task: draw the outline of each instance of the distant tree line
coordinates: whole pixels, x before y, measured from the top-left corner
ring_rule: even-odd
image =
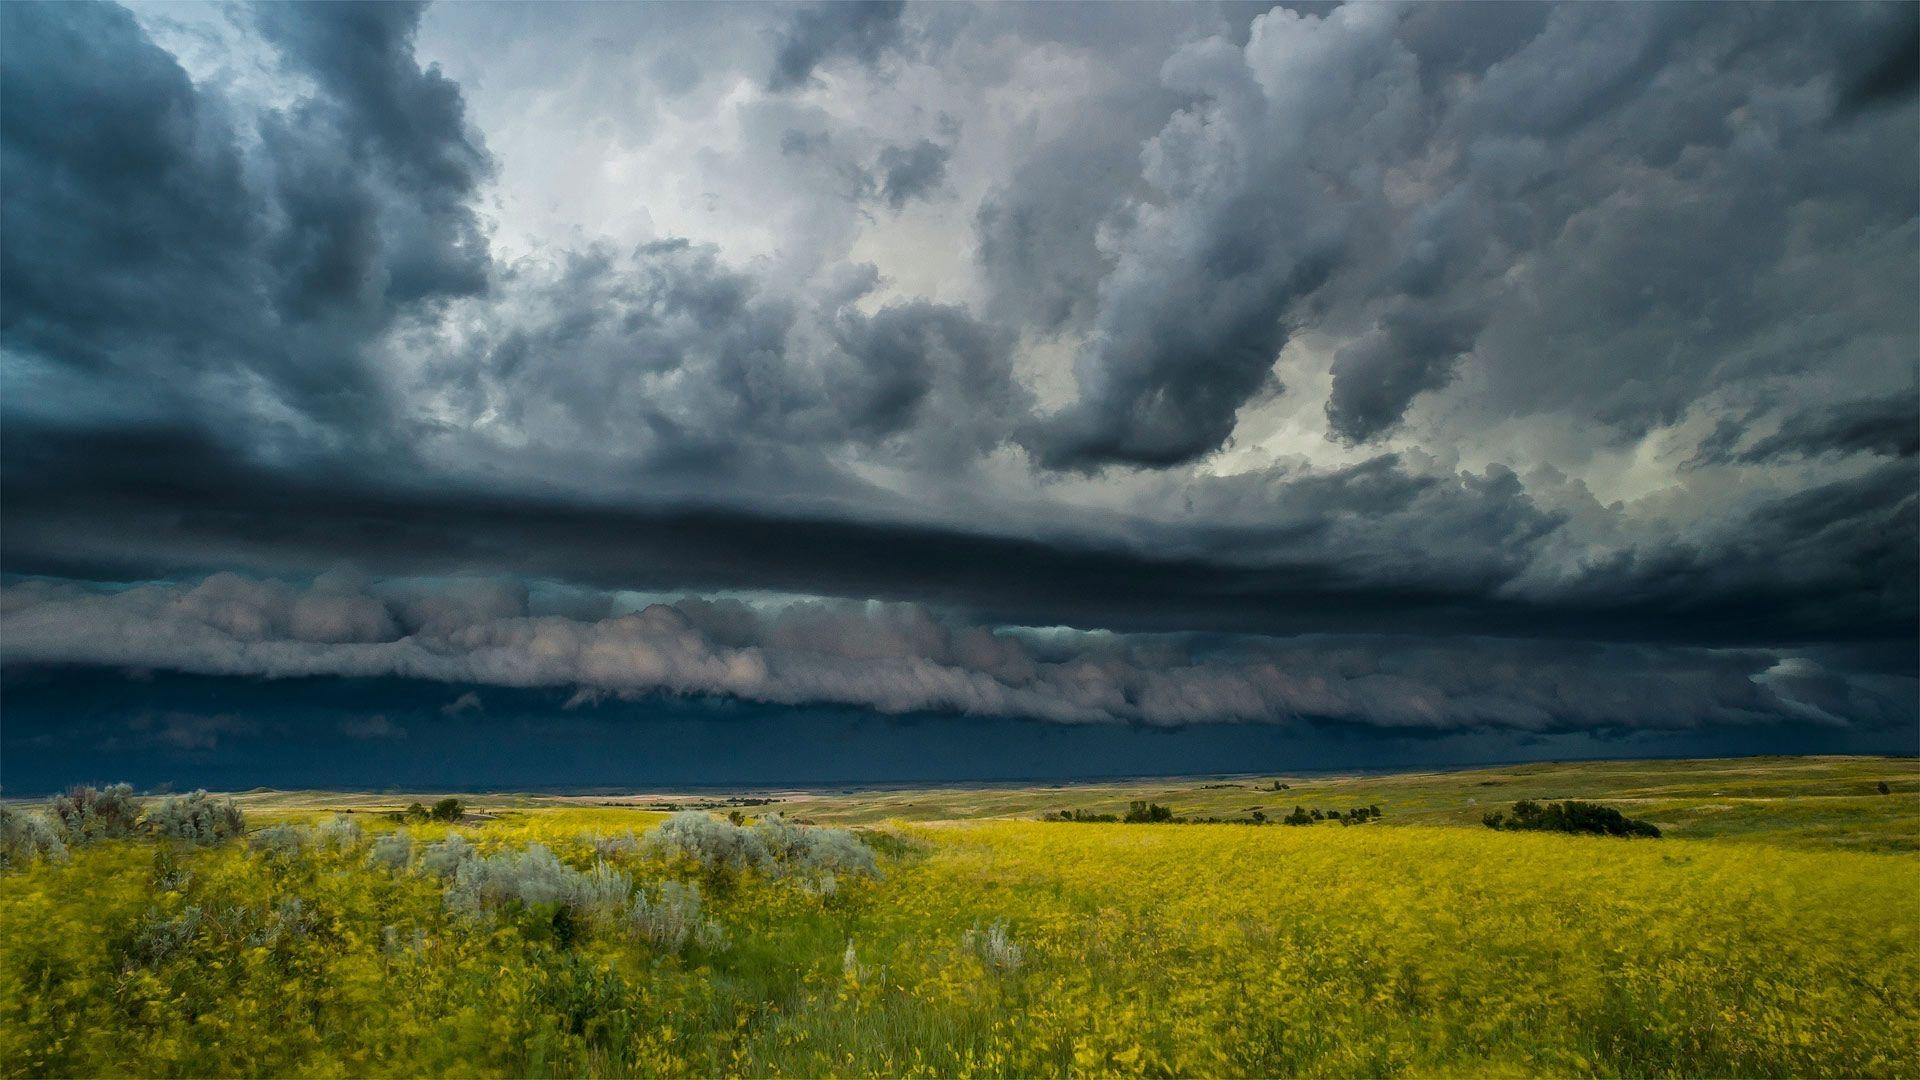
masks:
[[[437,801],[430,809],[417,801],[411,804],[405,810],[390,815],[397,820],[457,822],[464,816],[465,806],[459,798],[447,797]]]
[[[1248,817],[1225,818],[1216,816],[1183,818],[1175,816],[1170,807],[1147,801],[1135,800],[1124,814],[1097,813],[1076,809],[1062,809],[1046,816],[1046,820],[1092,823],[1142,823],[1262,825],[1266,824],[1307,825],[1323,822],[1338,822],[1343,825],[1357,825],[1379,820],[1382,812],[1377,805],[1357,807],[1345,811],[1312,809],[1296,806],[1290,814],[1277,819],[1270,818],[1263,810],[1253,808]]]
[[[1543,804],[1530,800],[1522,800],[1513,804],[1511,815],[1497,811],[1484,815],[1483,822],[1487,827],[1500,830],[1545,831],[1625,837],[1659,838],[1662,832],[1652,823],[1627,817],[1612,807],[1571,800]]]

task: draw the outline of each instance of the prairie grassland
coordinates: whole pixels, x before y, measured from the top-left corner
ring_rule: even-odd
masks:
[[[1920,859],[1899,852],[1840,850],[1787,831],[1795,846],[1749,840],[1615,840],[1443,826],[1101,825],[1000,819],[863,828],[880,873],[819,874],[767,861],[740,871],[634,840],[666,815],[623,807],[503,800],[462,825],[409,824],[409,855],[380,862],[374,842],[396,825],[377,813],[299,834],[298,849],[110,839],[0,874],[0,1068],[7,1075],[1532,1075],[1915,1076],[1920,1064]],[[422,851],[455,833],[483,856],[544,844],[567,866],[666,901],[664,881],[697,890],[712,933],[661,935],[630,919],[536,901],[480,910],[457,902],[463,879],[436,877]],[[249,824],[308,818],[330,797],[254,798]]]
[[[1059,809],[1119,814],[1135,799],[1169,805],[1177,816],[1248,819],[1255,810],[1278,817],[1297,805],[1329,810],[1376,804],[1385,812],[1381,825],[1479,825],[1482,815],[1520,799],[1597,801],[1650,821],[1675,838],[1741,840],[1816,849],[1920,852],[1920,759],[1855,757],[1758,757],[1702,760],[1540,763],[1466,770],[1330,776],[1277,773],[1233,777],[1130,780],[1071,784],[990,784],[932,788],[769,791],[746,794],[775,800],[766,806],[741,806],[747,812],[776,811],[822,823],[849,825],[982,819],[1031,819]],[[727,794],[562,795],[472,794],[461,797],[480,812],[569,808],[625,811],[691,805],[726,810]],[[434,796],[259,791],[235,796],[254,821],[342,810],[393,810]]]

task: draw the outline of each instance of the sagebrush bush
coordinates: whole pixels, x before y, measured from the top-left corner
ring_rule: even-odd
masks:
[[[345,853],[354,849],[362,843],[364,835],[360,826],[350,815],[336,814],[314,830],[314,841],[321,847]]]
[[[852,874],[877,875],[878,869],[874,852],[852,833],[842,829],[802,826],[789,821],[779,814],[770,814],[751,827],[780,869],[793,874],[830,877],[835,874]]]
[[[167,916],[157,910],[150,910],[127,948],[127,958],[135,964],[151,967],[157,966],[173,955],[185,951],[200,930],[203,923],[203,915],[201,907],[188,905],[177,915]]]
[[[403,828],[379,836],[375,839],[368,853],[367,860],[370,865],[382,866],[397,871],[406,869],[412,860],[413,842],[410,833]]]
[[[962,946],[975,954],[990,968],[1005,973],[1017,972],[1024,960],[1024,951],[1012,941],[1004,921],[997,919],[983,929],[977,924],[962,934]]]
[[[260,830],[249,838],[249,847],[253,850],[268,855],[289,856],[298,855],[306,846],[309,838],[307,829],[288,823],[279,823]]]
[[[476,847],[461,833],[450,833],[441,841],[427,844],[423,847],[419,861],[419,871],[443,878],[452,877],[462,864],[477,856]]]
[[[494,914],[516,904],[529,908],[553,904],[581,922],[608,922],[626,909],[633,884],[628,876],[602,862],[585,872],[566,865],[544,844],[530,843],[525,849],[466,859],[459,864],[445,898],[449,908],[467,915]]]
[[[681,811],[673,815],[646,835],[647,847],[667,857],[683,857],[692,861],[710,876],[721,876],[753,870],[768,870],[772,865],[772,858],[762,837],[752,829],[717,819],[702,811]]]
[[[632,856],[638,853],[640,846],[638,839],[631,830],[622,833],[607,835],[588,833],[583,838],[588,845],[593,848],[597,856],[603,859],[613,859]]]
[[[773,876],[799,876],[824,880],[836,873],[875,876],[879,872],[873,851],[847,830],[798,825],[775,813],[748,827],[712,817],[701,811],[679,811],[646,836],[648,849],[668,857],[687,858],[711,878],[725,878],[750,870]]]
[[[55,826],[41,815],[0,805],[0,868],[22,867],[38,859],[54,862],[64,861],[68,856],[67,848]]]
[[[129,837],[138,833],[141,809],[130,785],[121,782],[103,789],[86,786],[76,786],[49,800],[49,812],[58,825],[67,845],[78,845],[104,839]]]
[[[231,798],[213,799],[202,789],[187,795],[165,798],[146,811],[145,822],[156,834],[167,838],[202,844],[214,843],[244,835],[244,814]]]
[[[660,885],[657,897],[644,888],[636,891],[625,916],[626,929],[660,952],[680,953],[691,943],[708,952],[718,952],[726,947],[725,931],[711,919],[702,917],[701,896],[697,884],[668,881]]]

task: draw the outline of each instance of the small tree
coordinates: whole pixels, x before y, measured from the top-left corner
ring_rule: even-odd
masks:
[[[1887,795],[1891,793],[1890,785],[1884,780],[1877,783],[1877,792],[1882,795]]]
[[[458,798],[448,797],[442,799],[435,803],[430,813],[431,818],[438,821],[451,822],[460,820],[464,812],[463,803]]]
[[[1161,823],[1173,821],[1173,814],[1170,807],[1139,800],[1131,802],[1128,810],[1121,820],[1128,823]]]

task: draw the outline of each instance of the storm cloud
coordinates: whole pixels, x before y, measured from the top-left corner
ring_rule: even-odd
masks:
[[[383,4],[127,7],[92,1],[0,6],[0,481],[7,668],[74,662],[252,676],[332,674],[1146,724],[1327,717],[1367,724],[1549,730],[1645,725],[1898,722],[1920,617],[1920,137],[1910,5],[926,5],[587,7],[526,21],[517,10]],[[394,582],[475,578],[519,584],[429,617]],[[642,593],[673,602],[614,614],[615,597]]]
[[[396,677],[515,687],[567,687],[590,693],[721,695],[768,703],[858,705],[889,713],[944,712],[1073,723],[1339,720],[1390,728],[1490,727],[1534,731],[1759,723],[1788,719],[1879,727],[1912,720],[1913,677],[1836,675],[1811,658],[1769,652],[1466,641],[1443,644],[1316,638],[1282,642],[989,628],[941,620],[920,606],[805,602],[769,607],[728,600],[684,599],[588,619],[537,611],[525,591],[481,581],[441,592],[432,586],[378,590],[350,579],[322,578],[304,589],[222,573],[194,585],[146,586],[108,592],[26,582],[0,592],[0,622],[15,660],[145,667],[218,675]]]

